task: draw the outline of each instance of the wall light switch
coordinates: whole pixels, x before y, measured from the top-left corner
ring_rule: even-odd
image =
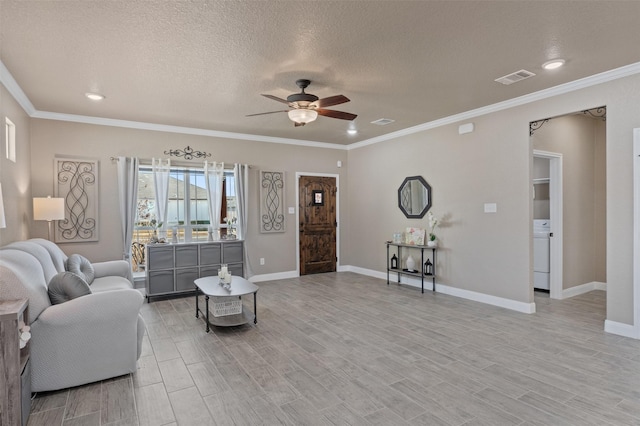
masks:
[[[485,203],[484,206],[484,212],[487,213],[496,213],[497,211],[497,204],[495,203]]]
[[[291,214],[295,214],[295,207],[288,207],[288,213]]]

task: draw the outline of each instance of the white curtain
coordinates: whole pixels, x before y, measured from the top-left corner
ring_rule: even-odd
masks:
[[[131,250],[133,230],[137,212],[138,174],[138,170],[139,162],[137,158],[118,157],[117,168],[119,201],[120,215],[122,228],[123,244],[123,259],[128,261],[131,265]]]
[[[236,189],[237,217],[237,229],[238,239],[246,240],[248,222],[247,218],[248,208],[248,179],[249,166],[245,164],[236,164],[234,166],[234,173]],[[249,259],[247,255],[247,245],[245,240],[244,248],[245,268],[245,276],[249,277],[253,275],[250,265]]]
[[[167,159],[165,164],[162,159],[158,159],[152,158],[152,167],[156,205],[155,207],[156,211],[156,219],[158,224],[162,223],[162,229],[166,229],[169,184],[170,172],[170,159]]]
[[[205,161],[204,166],[204,171],[208,202],[209,218],[211,226],[216,230],[218,229],[221,221],[222,193],[222,187],[224,179],[224,163],[209,162]]]

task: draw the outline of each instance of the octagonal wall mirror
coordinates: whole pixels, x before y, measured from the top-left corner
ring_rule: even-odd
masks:
[[[423,218],[431,206],[431,186],[426,182],[422,176],[412,176],[405,179],[398,190],[398,206],[407,218]]]

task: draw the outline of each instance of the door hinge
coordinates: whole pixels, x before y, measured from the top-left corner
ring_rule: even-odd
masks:
[[[335,221],[334,224],[335,227],[339,226],[338,225],[337,221]]]

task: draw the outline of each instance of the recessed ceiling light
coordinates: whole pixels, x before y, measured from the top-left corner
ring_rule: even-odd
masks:
[[[560,59],[556,59],[543,63],[542,68],[546,70],[551,70],[556,69],[564,65],[565,61],[566,60]]]
[[[359,132],[355,129],[348,129],[347,132],[350,135],[355,135]]]
[[[96,93],[87,92],[85,95],[88,99],[95,101],[99,101],[104,99],[105,97],[106,96]]]

